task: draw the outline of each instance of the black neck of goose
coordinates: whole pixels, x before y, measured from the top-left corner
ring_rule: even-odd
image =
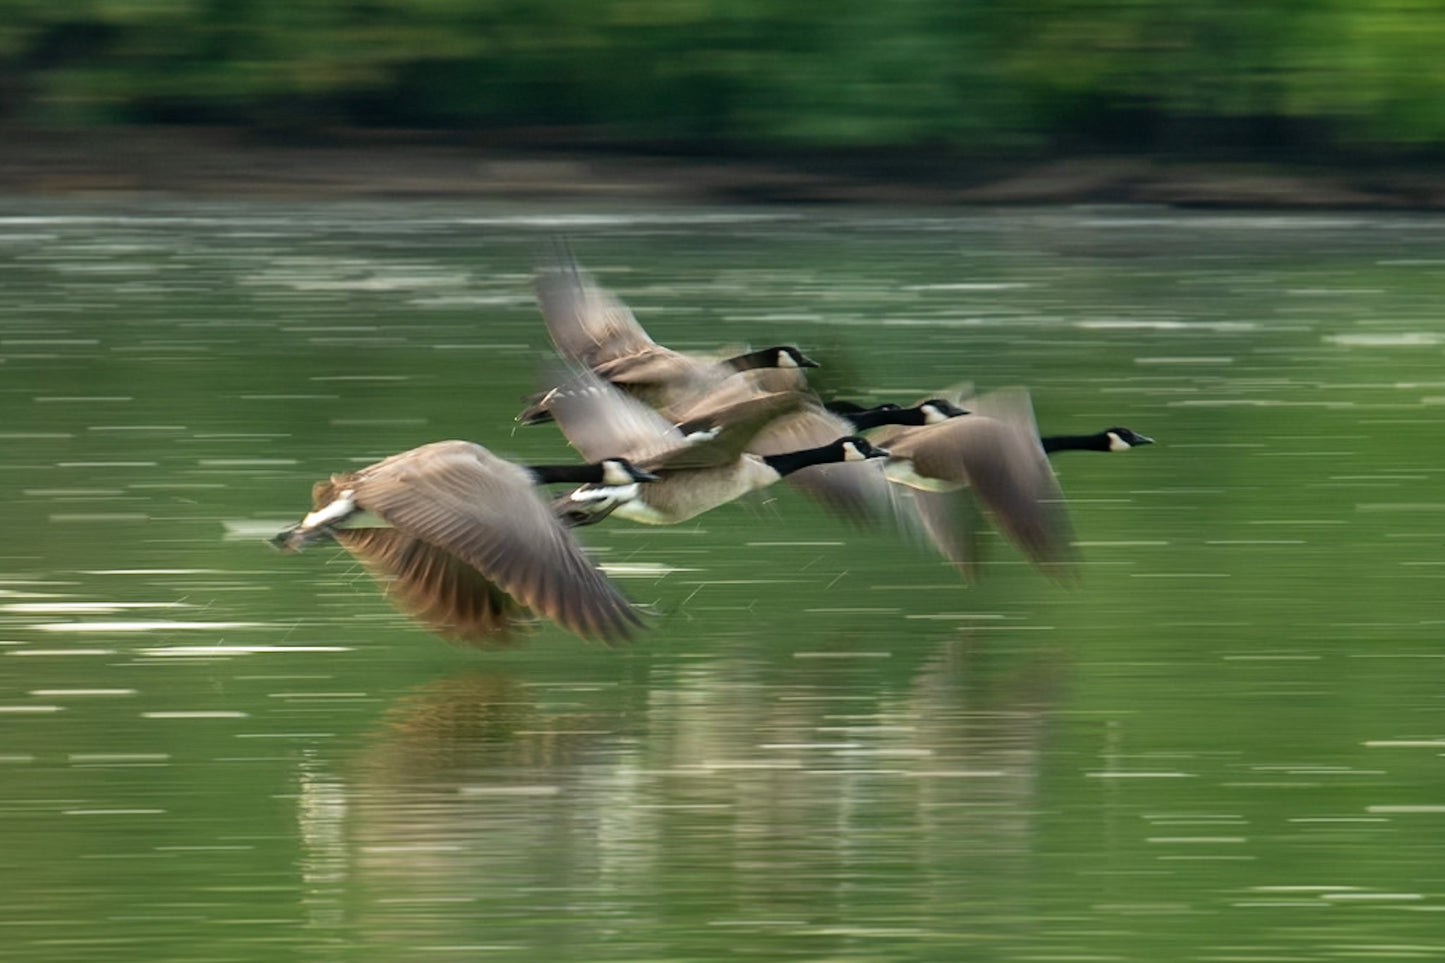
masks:
[[[531,465],[526,468],[537,480],[539,484],[587,484],[600,484],[603,480],[604,467],[600,464],[574,464],[570,465]]]
[[[887,425],[920,426],[926,424],[926,415],[920,407],[912,408],[864,409],[856,412],[840,414],[854,426],[857,431],[867,431],[880,426]]]
[[[725,359],[721,364],[726,368],[736,371],[744,371],[765,368],[777,367],[778,354],[776,349],[769,348],[757,350]]]
[[[815,465],[839,462],[844,460],[845,454],[841,446],[837,442],[824,446],[771,455],[761,456],[764,462],[781,476],[785,476],[801,469]]]
[[[1107,433],[1102,432],[1090,435],[1059,435],[1042,437],[1041,442],[1046,453],[1052,453],[1060,451],[1077,450],[1110,451],[1110,442]]]

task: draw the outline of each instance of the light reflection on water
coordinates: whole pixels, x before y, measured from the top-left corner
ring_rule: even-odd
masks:
[[[102,213],[36,204],[0,221],[0,442],[0,523],[0,810],[6,878],[24,880],[0,911],[3,944],[21,960],[250,959],[286,954],[388,960],[445,953],[508,959],[713,959],[729,953],[847,959],[1307,959],[1440,957],[1442,691],[1440,343],[1445,224],[1433,218],[1200,215],[1100,210],[961,213],[526,213],[403,205],[169,205]],[[989,579],[965,590],[947,567],[884,534],[846,528],[784,490],[670,530],[601,526],[585,535],[600,564],[654,613],[652,631],[627,650],[588,646],[544,624],[525,647],[477,654],[449,649],[390,610],[350,559],[321,551],[280,558],[259,541],[304,510],[311,481],[428,440],[463,436],[525,461],[566,457],[556,433],[510,424],[546,343],[529,294],[531,257],[558,230],[662,342],[683,346],[798,340],[829,363],[818,375],[847,394],[913,398],[960,381],[1030,384],[1043,429],[1071,433],[1124,422],[1161,442],[1125,456],[1061,455],[1056,461],[1083,545],[1085,587],[1068,593],[1040,579],[995,539]]]

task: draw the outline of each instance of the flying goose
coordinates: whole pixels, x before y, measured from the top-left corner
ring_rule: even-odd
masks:
[[[659,480],[619,493],[606,484],[586,484],[554,502],[554,507],[570,524],[587,524],[612,514],[645,524],[676,524],[769,485],[807,466],[880,457],[887,453],[847,431],[824,443],[763,455],[747,452],[750,441],[773,420],[796,408],[802,399],[796,392],[754,393],[732,404],[721,404],[704,421],[707,426],[687,434],[656,411],[622,393],[588,371],[581,371],[554,392],[549,406],[559,427],[584,458],[622,457]]]
[[[615,295],[599,285],[564,250],[553,264],[537,271],[535,287],[541,313],[555,347],[564,360],[589,368],[600,378],[656,409],[677,405],[741,371],[768,371],[767,385],[774,390],[802,384],[801,369],[818,366],[795,346],[781,345],[754,350],[720,360],[684,354],[655,343],[638,322],[628,307]],[[531,398],[516,420],[530,424],[550,420],[547,392]]]
[[[1061,493],[1036,430],[1027,391],[1007,388],[969,401],[970,414],[919,427],[888,429],[880,439],[891,454],[883,470],[889,481],[911,488],[917,518],[932,544],[968,578],[975,574],[977,561],[975,513],[965,490],[988,510],[1003,533],[1042,571],[1062,580],[1071,580],[1074,557],[1071,528]]]
[[[912,408],[903,408],[894,403],[884,403],[869,407],[845,400],[837,400],[826,403],[827,410],[846,418],[858,432],[888,425],[912,425],[931,424],[969,412],[948,400],[937,398],[918,403]],[[1119,452],[1154,443],[1154,439],[1122,426],[1114,426],[1092,434],[1082,435],[1049,435],[1040,437],[1040,441],[1046,453],[1073,450],[1089,450],[1105,452]]]
[[[932,398],[907,408],[892,404],[867,409],[844,402],[824,404],[812,398],[767,424],[748,445],[748,451],[765,456],[813,446],[843,435],[855,435],[886,425],[919,426],[937,423],[967,412],[944,399]],[[818,501],[834,513],[855,522],[876,522],[892,513],[893,496],[889,485],[873,464],[827,463],[811,466],[789,475],[786,482]],[[701,421],[695,420],[684,423],[683,430],[695,430]]]
[[[314,485],[313,510],[300,523],[279,533],[271,542],[288,553],[324,538],[334,538],[383,584],[391,601],[437,634],[463,642],[482,643],[505,637],[525,606],[579,635],[606,640],[627,639],[642,623],[627,601],[598,570],[534,489],[540,483],[597,483],[623,491],[653,478],[620,459],[599,460],[596,464],[522,466],[499,458],[478,444],[447,440],[408,450],[353,473],[339,474]]]

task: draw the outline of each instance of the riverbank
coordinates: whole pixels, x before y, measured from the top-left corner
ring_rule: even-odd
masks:
[[[1133,203],[1200,207],[1445,210],[1445,171],[1401,168],[1299,170],[1278,165],[1196,163],[1145,157],[1086,157],[1037,163],[978,162],[932,155],[802,154],[771,158],[675,156],[659,152],[610,150],[542,143],[526,138],[470,142],[428,139],[403,132],[341,132],[309,145],[260,142],[240,131],[208,128],[107,128],[61,131],[0,130],[0,192],[25,195],[140,195],[373,198],[566,199],[650,203],[872,203],[938,205]]]

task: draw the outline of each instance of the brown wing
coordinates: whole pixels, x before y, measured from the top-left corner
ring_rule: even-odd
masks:
[[[918,475],[967,485],[992,515],[1000,528],[1035,564],[1052,576],[1068,580],[1074,558],[1073,537],[1062,494],[1035,432],[1021,427],[1033,419],[1014,413],[1011,424],[997,418],[975,414],[953,418],[939,424],[906,430],[887,441],[893,456],[911,458]]]
[[[674,382],[681,382],[684,386],[708,367],[705,363],[699,363],[679,353],[658,345],[651,345],[647,349],[592,365],[592,370],[605,380],[630,390],[635,389],[661,391],[662,387]],[[639,395],[646,401],[653,402],[654,398],[649,395]]]
[[[694,441],[645,462],[646,468],[669,470],[712,467],[733,463],[746,451],[753,450],[753,443],[759,434],[778,419],[796,411],[803,402],[803,396],[793,391],[746,396],[713,406],[701,405],[693,407],[699,414],[692,424],[695,430],[712,432],[712,438],[704,441]],[[836,440],[837,435],[820,444]]]
[[[552,265],[538,270],[534,283],[541,313],[556,348],[564,357],[595,367],[620,358],[659,348],[636,320],[630,309],[610,292],[600,286],[564,251]]]
[[[791,473],[783,480],[821,502],[830,510],[848,519],[861,522],[877,522],[891,515],[893,496],[879,460],[845,462],[811,466]],[[749,450],[762,455],[776,454],[821,446],[855,433],[851,423],[815,404],[809,403],[768,423],[750,443]]]
[[[654,456],[670,451],[686,444],[684,436],[671,422],[643,403],[624,394],[589,370],[554,375],[559,386],[548,394],[547,408],[571,445],[589,462],[625,457],[639,464]]]
[[[511,631],[522,607],[476,569],[452,554],[394,528],[362,528],[336,531],[337,541],[353,555],[382,586],[392,603],[441,637],[477,645],[504,643],[511,640]]]
[[[977,505],[965,492],[937,492],[912,490],[907,493],[912,509],[912,517],[917,522],[921,532],[940,554],[956,568],[967,582],[977,579],[982,559],[978,536],[981,526]]]
[[[529,608],[581,635],[606,639],[628,638],[640,621],[623,595],[594,567],[571,535],[560,525],[536,493],[531,475],[524,469],[496,457],[478,445],[457,441],[432,444],[395,456],[346,480],[359,506],[378,515],[395,529],[474,569],[478,576]],[[456,577],[451,564],[431,559],[414,565],[420,591],[440,598],[442,582]],[[475,595],[479,581],[456,582]],[[491,611],[481,599],[469,603],[479,611]]]

